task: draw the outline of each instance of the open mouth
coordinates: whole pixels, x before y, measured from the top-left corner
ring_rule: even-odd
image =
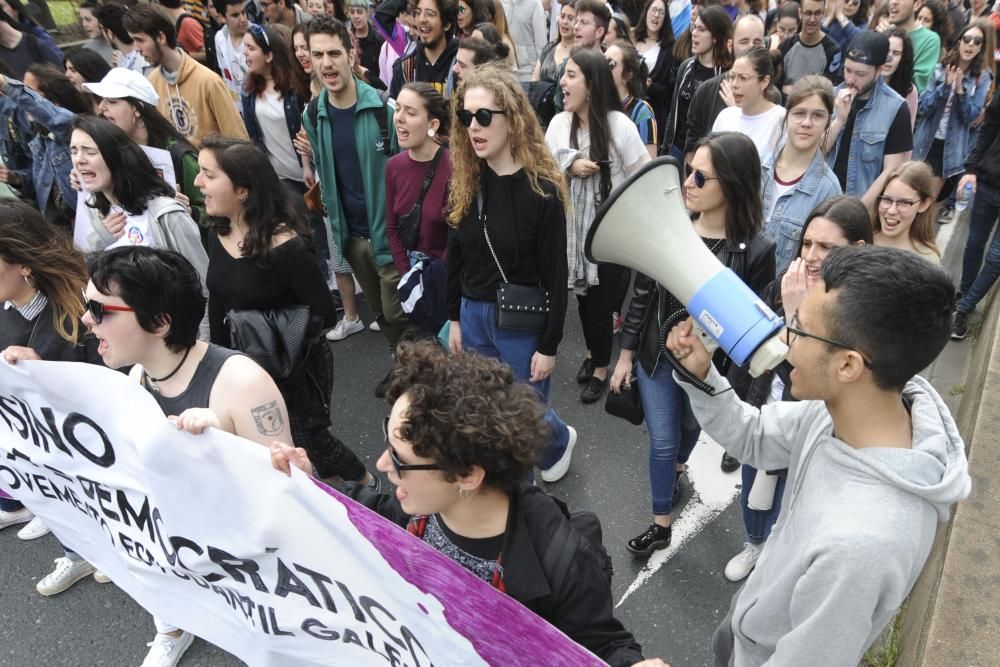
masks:
[[[477,153],[484,151],[487,146],[487,142],[484,138],[475,137],[477,138],[472,138],[471,142],[474,149]]]

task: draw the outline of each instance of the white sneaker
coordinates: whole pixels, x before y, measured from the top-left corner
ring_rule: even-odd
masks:
[[[353,334],[364,331],[365,327],[359,316],[356,320],[349,320],[346,318],[342,318],[335,327],[326,333],[327,340],[334,341],[339,341]]]
[[[106,584],[111,582],[110,578],[102,572],[98,570],[94,570],[93,577],[96,582],[102,584]]]
[[[373,332],[381,332],[381,330],[380,326],[377,321],[372,321],[370,325],[369,324],[369,329]]]
[[[158,633],[152,642],[147,644],[150,649],[145,658],[141,667],[173,667],[178,664],[183,655],[191,645],[194,639],[194,635],[184,630],[181,635],[175,638],[168,635]]]
[[[21,528],[17,534],[18,538],[25,541],[37,539],[51,533],[50,528],[38,517],[34,517],[28,524]]]
[[[0,529],[21,523],[30,522],[34,517],[33,513],[26,508],[13,511],[0,511]]]
[[[560,480],[568,471],[570,465],[572,453],[577,440],[577,431],[571,426],[567,426],[569,433],[569,438],[566,449],[561,457],[549,468],[540,472],[540,475],[543,481],[551,483]]]
[[[91,564],[84,560],[73,561],[66,557],[55,558],[56,567],[53,572],[48,575],[36,584],[36,589],[42,596],[50,596],[63,592],[81,579],[93,574],[94,568]]]
[[[727,564],[724,572],[725,576],[729,581],[736,582],[740,581],[747,577],[754,568],[762,550],[764,544],[754,544],[746,542],[743,550],[731,559]]]

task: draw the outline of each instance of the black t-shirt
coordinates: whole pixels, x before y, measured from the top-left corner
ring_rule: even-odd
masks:
[[[909,110],[906,104],[901,104],[889,129],[885,142],[883,156],[907,152],[913,149],[913,136],[910,124]],[[857,112],[867,103],[867,99],[855,99],[850,113],[843,129],[833,170],[839,180],[842,190],[846,190],[846,182],[848,161],[850,152],[850,141]]]
[[[680,83],[677,91],[678,99],[676,113],[676,130],[673,137],[673,145],[683,152],[687,133],[686,128],[688,110],[692,96],[699,86],[705,81],[709,80],[717,74],[716,69],[705,66],[695,57],[691,69],[687,75]]]

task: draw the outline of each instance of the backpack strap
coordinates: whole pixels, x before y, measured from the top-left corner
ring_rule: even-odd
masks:
[[[390,135],[389,129],[391,121],[391,117],[394,112],[395,106],[394,101],[387,90],[377,90],[379,97],[383,104],[383,113],[375,115],[379,129],[383,147],[383,153],[387,156],[391,156]]]

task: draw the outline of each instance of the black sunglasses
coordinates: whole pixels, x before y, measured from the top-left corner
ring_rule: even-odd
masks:
[[[719,177],[708,177],[702,171],[693,169],[692,165],[689,163],[685,163],[685,178],[690,178],[693,174],[695,186],[699,189],[703,188],[709,180],[717,180]]]
[[[432,470],[443,470],[442,466],[438,464],[406,464],[401,462],[395,450],[389,442],[389,417],[386,417],[383,422],[383,430],[385,439],[385,443],[395,470],[397,476],[402,476],[402,472],[407,471]]]
[[[806,332],[798,327],[799,323],[797,310],[785,328],[789,332],[788,339],[789,346],[792,344],[793,336],[799,336],[805,338],[811,338],[825,343],[832,346],[856,352],[862,359],[865,367],[872,371],[872,364],[864,354],[857,350],[854,346],[838,341]]]
[[[456,112],[457,119],[462,126],[466,128],[470,128],[474,118],[480,126],[485,128],[490,126],[493,119],[493,115],[498,114],[505,115],[505,111],[485,108],[482,108],[474,112],[465,109],[461,109]]]
[[[981,37],[979,37],[972,35],[967,34],[962,36],[961,41],[968,45],[972,45],[981,46],[985,40]]]
[[[98,301],[87,299],[84,294],[85,308],[90,314],[96,324],[101,324],[105,316],[106,312],[135,312],[135,309],[130,307],[109,305]]]

